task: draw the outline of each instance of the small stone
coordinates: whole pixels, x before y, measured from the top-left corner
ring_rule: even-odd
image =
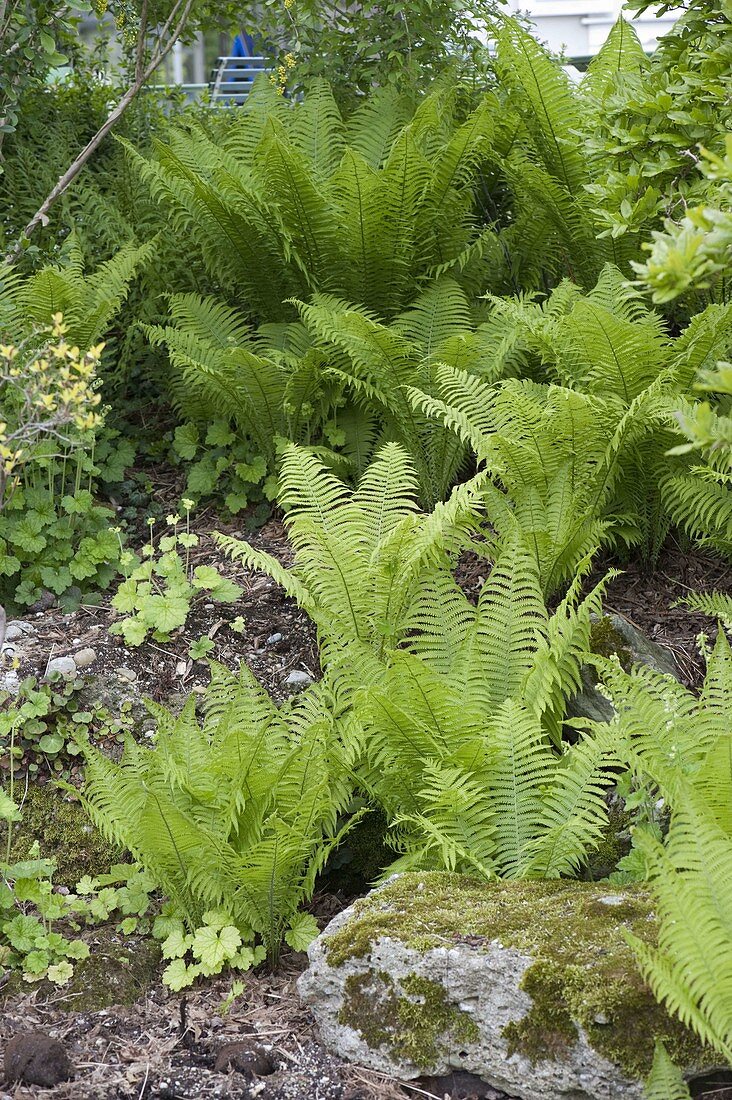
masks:
[[[133,682],[137,679],[137,675],[135,671],[125,666],[120,666],[115,670],[118,679],[129,682]]]
[[[55,673],[59,673],[65,677],[71,678],[75,677],[77,670],[74,658],[70,656],[62,656],[50,659],[46,669],[46,678]]]
[[[610,894],[612,895],[605,895],[599,898],[599,902],[605,905],[614,907],[623,905],[626,899],[620,895]]]
[[[244,1040],[228,1043],[222,1047],[217,1056],[214,1068],[216,1072],[225,1073],[232,1069],[245,1075],[266,1076],[273,1074],[276,1068],[270,1056],[262,1046],[252,1040]]]
[[[89,667],[96,661],[97,657],[96,651],[92,648],[88,647],[80,650],[73,655],[73,658],[77,669],[84,669]]]
[[[266,645],[273,645],[277,644],[283,640],[283,634],[277,632],[270,635],[267,639]]]
[[[185,676],[187,668],[187,662],[184,660],[180,660],[176,663],[175,670],[175,674],[177,677],[181,677]]]
[[[300,670],[293,670],[286,678],[285,683],[287,686],[300,688],[308,686],[314,682],[310,674]]]
[[[7,625],[5,636],[7,642],[12,642],[20,640],[25,635],[35,633],[35,628],[32,624],[22,620],[12,620]]]
[[[65,1048],[60,1041],[40,1031],[17,1034],[9,1041],[5,1049],[4,1062],[5,1079],[9,1082],[19,1082],[25,1085],[38,1085],[49,1089],[71,1078],[71,1066]]]
[[[17,695],[20,687],[20,680],[18,674],[13,669],[1,675],[0,678],[0,687],[11,695]]]

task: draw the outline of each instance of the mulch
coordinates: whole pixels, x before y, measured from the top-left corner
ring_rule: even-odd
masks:
[[[14,1034],[38,1029],[62,1041],[73,1067],[73,1079],[49,1089],[33,1086],[13,1086],[10,1092],[0,1091],[0,1100],[39,1100],[48,1096],[58,1100],[199,1100],[258,1097],[262,1100],[403,1100],[411,1092],[380,1074],[349,1065],[328,1054],[317,1039],[311,1017],[300,1007],[295,982],[305,963],[304,955],[286,957],[277,973],[246,974],[242,993],[227,1010],[225,1003],[231,981],[218,977],[183,995],[170,992],[158,984],[132,1006],[116,1006],[96,1012],[74,1012],[73,998],[60,992],[49,996],[37,989],[6,999],[0,1009],[0,1043],[3,1047]],[[217,1060],[229,1043],[250,1043],[267,1056],[273,1072],[260,1076],[217,1067]]]
[[[704,663],[698,640],[700,635],[713,642],[718,628],[716,620],[674,605],[681,599],[695,593],[717,590],[732,595],[732,564],[705,550],[684,548],[671,538],[664,547],[654,568],[650,570],[636,561],[620,566],[622,573],[610,583],[604,603],[605,610],[618,612],[654,641],[670,650],[676,661],[681,681],[689,688],[699,689],[704,677]],[[604,574],[605,568],[598,568],[592,579],[597,580]]]

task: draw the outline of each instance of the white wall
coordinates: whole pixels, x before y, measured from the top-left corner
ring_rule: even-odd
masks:
[[[546,42],[552,50],[560,52],[563,48],[568,57],[583,57],[597,54],[622,9],[623,0],[509,0],[509,7],[514,10],[528,13],[536,28],[537,37]],[[650,9],[632,21],[646,52],[653,52],[660,36],[673,25],[676,17],[670,13],[660,18],[655,17],[654,10]]]

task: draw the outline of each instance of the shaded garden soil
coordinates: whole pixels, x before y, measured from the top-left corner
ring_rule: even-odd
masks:
[[[636,561],[621,567],[623,572],[609,584],[604,604],[605,611],[618,612],[654,641],[670,650],[676,659],[680,678],[687,687],[698,688],[704,677],[704,662],[696,639],[702,633],[712,642],[717,632],[717,620],[674,605],[677,601],[694,593],[716,590],[732,595],[732,565],[716,556],[698,549],[687,550],[670,539],[661,552],[657,565],[651,572]],[[592,579],[598,581],[605,571],[598,569]]]
[[[74,1072],[73,1079],[51,1089],[6,1085],[7,1092],[0,1091],[1,1100],[51,1096],[60,1100],[133,1100],[259,1097],[263,1100],[400,1100],[406,1093],[380,1076],[345,1065],[330,1057],[317,1041],[306,1013],[300,1008],[294,984],[303,964],[302,957],[287,959],[278,974],[245,975],[243,993],[226,1013],[222,1007],[231,982],[219,978],[184,996],[171,993],[158,984],[132,1005],[112,1007],[95,1012],[75,1012],[73,996],[60,992],[46,996],[39,990],[7,998],[0,1008],[0,1040],[3,1045],[16,1033],[37,1028],[58,1038],[67,1050]],[[217,1057],[227,1043],[255,1040],[257,1048],[268,1056],[273,1072],[263,1076],[215,1069]]]
[[[265,575],[245,570],[240,564],[227,559],[211,537],[211,521],[203,514],[193,528],[200,537],[199,545],[191,552],[191,565],[212,564],[244,589],[236,603],[218,604],[203,598],[194,605],[185,627],[174,632],[168,642],[147,641],[137,647],[127,647],[121,637],[108,633],[109,626],[121,617],[111,606],[112,592],[104,594],[98,605],[84,605],[71,614],[55,608],[18,615],[31,624],[34,632],[18,642],[19,676],[44,676],[49,659],[73,654],[91,647],[97,656],[87,673],[134,685],[134,693],[165,703],[208,683],[207,659],[192,661],[187,653],[190,642],[205,635],[215,643],[208,656],[234,669],[244,660],[278,702],[292,692],[285,684],[288,674],[296,670],[317,678],[319,666],[315,631],[308,617]],[[216,523],[214,529],[247,538],[252,545],[275,556],[285,565],[291,564],[291,551],[282,523],[274,518],[253,534],[245,533],[237,525]],[[232,623],[243,618],[243,627],[232,629]]]

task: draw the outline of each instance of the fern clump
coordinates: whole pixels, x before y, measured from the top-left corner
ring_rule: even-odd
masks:
[[[138,246],[128,245],[121,248],[112,259],[102,264],[91,274],[85,274],[83,254],[78,240],[73,235],[59,264],[47,264],[34,274],[26,277],[12,268],[0,268],[0,331],[6,340],[19,342],[28,338],[34,329],[50,328],[55,314],[63,314],[68,342],[86,352],[97,342],[124,301],[131,282],[143,264],[149,260],[155,250],[152,242]]]
[[[372,685],[357,692],[355,711],[364,728],[362,781],[394,826],[393,844],[402,854],[394,868],[459,870],[482,876],[551,878],[575,874],[598,841],[608,820],[604,794],[619,763],[612,740],[600,731],[568,747],[561,739],[561,724],[567,697],[579,686],[580,668],[587,654],[591,614],[599,609],[602,585],[580,602],[576,585],[552,617],[545,608],[535,564],[517,531],[497,558],[474,608],[445,570],[425,585],[414,611],[403,651],[392,651],[385,673]]]
[[[354,490],[347,487],[323,462],[306,450],[290,445],[283,454],[280,500],[286,511],[286,523],[295,553],[294,569],[286,570],[275,558],[234,537],[218,535],[217,541],[229,555],[249,567],[266,571],[307,611],[318,629],[324,667],[361,668],[354,679],[362,681],[381,666],[389,648],[399,644],[411,627],[410,615],[429,581],[464,546],[475,523],[473,505],[481,480],[463,485],[429,514],[420,513],[416,501],[418,484],[410,457],[396,444],[386,444],[369,467]]]
[[[632,768],[639,789],[651,799],[660,796],[671,814],[666,837],[647,823],[635,829],[634,844],[655,896],[659,923],[658,947],[632,940],[643,973],[658,999],[727,1060],[732,1060],[732,949],[730,925],[732,868],[732,773],[730,747],[732,683],[732,649],[722,630],[708,656],[706,678],[699,698],[672,679],[645,668],[626,673],[610,663],[603,674],[618,714],[609,731]],[[660,1052],[651,1078],[650,1095],[661,1095],[655,1082],[675,1079],[666,1055]]]
[[[499,492],[490,489],[485,501],[490,520],[500,531],[508,518],[517,520],[534,550],[547,593],[569,580],[581,557],[599,545],[639,544],[647,557],[656,556],[673,521],[693,535],[725,548],[729,545],[729,506],[724,454],[717,452],[704,473],[692,465],[687,446],[675,447],[679,399],[691,395],[697,372],[704,372],[732,343],[732,307],[711,305],[672,340],[661,317],[647,307],[614,267],[607,266],[594,289],[585,295],[573,284],[561,283],[543,303],[493,298],[492,332],[497,348],[544,381],[506,379],[489,386],[468,371],[436,366],[431,393],[412,386],[409,396],[417,409],[440,420],[474,450]]]
[[[314,81],[302,103],[288,103],[262,78],[224,132],[216,133],[194,123],[172,129],[165,142],[157,142],[151,160],[130,151],[154,197],[164,203],[170,215],[170,229],[196,246],[213,279],[250,315],[264,321],[286,321],[294,315],[288,299],[309,297],[314,291],[335,294],[390,319],[413,298],[420,281],[434,271],[455,270],[470,279],[470,259],[484,254],[490,243],[472,217],[475,195],[486,160],[510,138],[495,96],[489,92],[466,119],[460,119],[458,87],[443,81],[405,119],[403,98],[395,91],[379,91],[347,120],[343,118],[326,81]]]
[[[197,720],[193,695],[178,716],[157,705],[149,704],[159,726],[152,748],[128,738],[121,763],[115,763],[90,744],[83,748],[86,764],[83,801],[91,817],[105,835],[133,853],[172,902],[171,918],[192,934],[206,926],[218,934],[225,926],[239,931],[236,949],[257,934],[272,962],[276,962],[283,938],[301,950],[318,931],[314,919],[300,908],[310,899],[319,870],[352,822],[340,823],[350,799],[351,751],[334,720],[322,688],[315,688],[279,710],[244,665],[238,676],[212,664],[212,680],[203,701],[203,720]],[[167,955],[182,964],[190,943],[181,941],[181,950]],[[216,911],[225,913],[227,922],[206,915]]]

